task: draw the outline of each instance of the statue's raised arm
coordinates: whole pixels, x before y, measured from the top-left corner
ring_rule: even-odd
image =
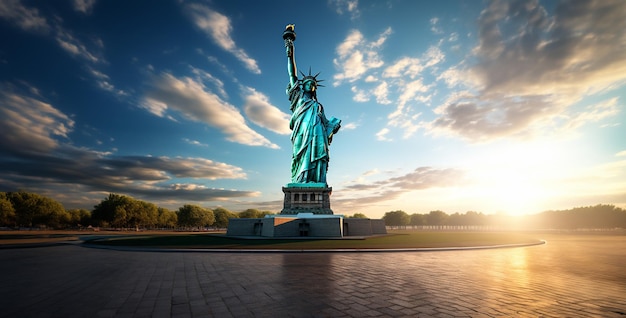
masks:
[[[296,84],[297,80],[297,69],[295,60],[294,47],[294,43],[296,36],[294,29],[296,25],[290,24],[286,26],[286,28],[283,34],[283,38],[285,42],[286,52],[288,60],[288,72],[290,80],[290,84],[292,85]]]

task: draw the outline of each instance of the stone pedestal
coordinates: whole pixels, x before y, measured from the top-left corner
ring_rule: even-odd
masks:
[[[360,219],[348,219],[340,215],[334,214],[330,207],[330,196],[333,190],[324,183],[290,183],[282,189],[284,193],[284,203],[282,211],[276,215],[268,215],[262,219],[230,219],[228,228],[227,236],[248,236],[293,238],[306,237],[339,238],[346,236],[369,236],[381,234],[386,234],[386,228],[383,220]]]
[[[325,183],[291,183],[282,188],[284,195],[284,203],[283,208],[280,213],[282,215],[295,215],[299,213],[312,213],[316,215],[320,214],[325,215],[332,215],[333,213],[330,206],[330,195],[332,192],[332,188],[327,186]]]
[[[295,215],[281,215],[269,216],[263,219],[263,226],[261,236],[272,237],[343,237],[343,217],[336,215],[317,215],[310,213],[300,213]]]
[[[262,219],[230,219],[227,234],[227,236],[242,236],[279,237],[289,237],[293,238],[300,237],[315,237],[338,238],[343,237],[343,217],[339,215],[317,215],[310,213],[302,213],[294,215],[269,215]]]

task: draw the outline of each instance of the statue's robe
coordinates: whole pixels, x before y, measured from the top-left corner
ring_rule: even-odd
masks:
[[[328,167],[329,157],[329,145],[332,139],[332,135],[338,131],[341,121],[335,118],[329,120],[325,117],[323,106],[316,100],[311,98],[305,94],[299,82],[297,82],[293,85],[289,85],[287,89],[287,94],[291,103],[291,107],[292,115],[290,121],[292,148],[292,160],[291,177],[292,183],[307,183],[311,182],[320,183],[326,183],[326,175]]]

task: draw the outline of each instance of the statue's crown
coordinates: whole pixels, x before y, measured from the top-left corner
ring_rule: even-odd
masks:
[[[302,79],[302,83],[305,83],[309,81],[312,81],[316,87],[324,87],[324,85],[320,85],[319,83],[325,81],[323,80],[318,80],[317,77],[320,73],[319,71],[316,75],[311,75],[311,68],[309,68],[309,70],[308,75],[306,75],[302,72],[300,71],[303,77]]]

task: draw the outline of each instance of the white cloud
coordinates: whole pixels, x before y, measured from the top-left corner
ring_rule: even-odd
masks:
[[[382,104],[390,104],[392,103],[388,96],[389,94],[389,86],[387,82],[383,81],[375,88],[374,87],[373,93],[376,97],[376,99],[377,103]]]
[[[448,88],[454,88],[462,84],[468,85],[467,80],[467,72],[464,72],[454,67],[447,69],[437,76],[437,80],[442,80],[446,83]]]
[[[409,76],[410,78],[414,78],[425,68],[421,64],[419,58],[403,57],[388,67],[384,70],[382,76],[389,78],[396,78],[404,76]]]
[[[159,117],[164,117],[166,112],[168,108],[167,104],[159,100],[148,97],[145,97],[141,104],[141,107],[147,110],[151,113]]]
[[[87,67],[89,72],[96,80],[98,87],[104,90],[115,94],[119,96],[125,96],[129,94],[121,89],[117,89],[112,83],[111,85],[110,77],[102,72],[91,67]]]
[[[406,56],[401,58],[384,70],[382,76],[388,78],[392,78],[409,77],[410,79],[414,79],[426,68],[431,67],[445,60],[445,56],[441,50],[435,46],[431,46],[424,54],[422,58],[408,57]]]
[[[116,87],[109,77],[100,70],[94,68],[95,64],[103,65],[107,62],[102,56],[101,52],[104,48],[104,43],[101,38],[91,36],[92,43],[86,43],[77,37],[73,32],[62,25],[63,21],[56,16],[50,19],[46,19],[45,14],[45,7],[39,8],[29,7],[18,1],[0,1],[0,18],[4,18],[19,27],[27,31],[34,31],[46,36],[51,36],[62,50],[75,57],[84,61],[84,68],[95,80],[96,86],[119,97],[128,95],[127,92]],[[75,10],[85,13],[89,13],[96,1],[89,0],[83,1],[77,0],[73,2]]]
[[[589,96],[621,87],[626,81],[626,50],[616,43],[626,43],[626,1],[583,2],[561,3],[557,5],[552,16],[537,2],[515,1],[493,1],[481,14],[479,21],[479,45],[471,52],[476,63],[462,68],[458,65],[440,74],[438,79],[442,79],[451,87],[465,86],[472,94],[454,102],[449,101],[437,108],[442,116],[427,124],[434,132],[459,136],[472,141],[487,141],[504,137],[520,137],[525,138],[574,129],[586,122],[595,122],[615,116],[617,110],[614,102],[580,110],[574,109],[574,105]]]
[[[554,130],[552,119],[556,118],[561,115],[567,106],[550,97],[544,96],[523,98],[507,96],[494,96],[486,101],[482,101],[474,96],[467,98],[461,96],[457,99],[451,99],[445,104],[437,108],[436,112],[442,115],[429,124],[432,133],[443,134],[452,133],[470,141],[479,142],[485,142],[506,136],[522,138],[530,138],[541,137],[549,129]]]
[[[429,87],[423,83],[422,79],[418,79],[407,83],[401,88],[401,94],[398,99],[399,108],[403,107],[408,103],[415,100],[418,100],[422,102],[426,101],[428,98],[418,93],[424,93],[428,91]]]
[[[334,60],[335,65],[340,68],[341,72],[334,76],[336,86],[345,81],[352,82],[353,101],[368,102],[373,95],[377,103],[384,105],[393,104],[397,105],[394,111],[388,115],[389,121],[387,129],[394,127],[403,129],[405,139],[417,131],[419,124],[414,121],[421,115],[415,109],[420,106],[430,102],[433,94],[428,92],[435,84],[424,85],[422,73],[429,68],[433,69],[445,60],[445,56],[439,47],[431,46],[419,57],[405,56],[401,57],[383,70],[381,74],[372,70],[382,67],[385,63],[379,53],[381,48],[393,29],[388,28],[374,41],[368,42],[360,31],[352,30],[343,42],[337,46],[337,56]],[[365,88],[361,87],[361,83],[375,83],[379,85]],[[384,140],[386,132],[380,135]],[[367,56],[375,58],[367,60]],[[381,76],[383,80],[378,79],[377,76]]]
[[[611,99],[600,102],[589,106],[583,111],[575,114],[567,123],[564,128],[568,130],[572,130],[582,126],[586,124],[598,122],[606,118],[612,117],[618,114],[620,110],[620,106],[618,103],[618,98],[611,98]],[[622,108],[624,108],[622,104]]]
[[[368,83],[373,82],[377,82],[378,80],[375,76],[371,75],[368,75],[365,79],[364,81]]]
[[[244,97],[244,111],[247,117],[254,123],[262,127],[270,130],[276,133],[285,135],[291,133],[289,126],[290,115],[283,112],[277,107],[271,104],[267,96],[251,88],[247,88]]]
[[[208,147],[208,144],[203,143],[197,140],[193,140],[186,138],[181,139],[186,143],[187,143],[191,145],[204,147]]]
[[[187,184],[175,183],[170,186],[171,189],[176,190],[183,190],[192,191],[202,189],[206,189],[208,188],[204,185],[198,184]]]
[[[431,31],[436,34],[440,34],[444,33],[440,26],[439,22],[439,18],[435,17],[430,19]]]
[[[397,102],[397,106],[394,112],[390,113],[388,116],[389,120],[389,126],[402,127],[409,130],[405,133],[409,135],[416,131],[418,125],[412,121],[415,119],[413,107],[410,107],[409,103],[413,101],[419,101],[424,104],[430,97],[418,93],[424,93],[428,91],[429,87],[423,84],[422,80],[419,79],[414,81],[407,83],[402,87],[400,95]]]
[[[259,192],[216,189],[211,188],[200,182],[167,184],[175,178],[185,178],[213,180],[224,179],[246,179],[247,175],[242,168],[225,163],[194,157],[113,156],[111,151],[97,151],[82,147],[75,147],[70,139],[75,124],[71,117],[40,98],[17,93],[14,86],[7,84],[1,84],[0,92],[0,124],[3,128],[3,136],[0,141],[0,187],[12,189],[26,188],[33,192],[60,199],[75,197],[68,201],[78,207],[95,202],[105,193],[122,193],[160,202],[167,200],[204,202],[231,198],[259,196]],[[40,91],[32,86],[26,85],[31,93]],[[186,140],[197,145],[197,141]]]
[[[56,35],[56,40],[60,47],[71,54],[77,56],[86,60],[95,63],[100,62],[100,59],[85,46],[82,42],[77,39],[68,31],[62,29],[58,29]]]
[[[199,201],[203,202],[238,197],[249,197],[258,196],[258,192],[214,189],[198,182],[169,184],[175,178],[189,178],[197,180],[246,179],[246,175],[242,168],[225,163],[200,158],[188,157],[116,156],[87,149],[73,147],[67,144],[59,146],[54,152],[39,152],[36,157],[22,156],[18,163],[8,170],[6,164],[0,165],[0,173],[4,176],[0,180],[0,184],[16,183],[38,193],[54,192],[55,196],[62,190],[63,195],[96,196],[112,192],[138,196],[159,202],[164,200],[189,201]],[[85,205],[84,201],[78,205]],[[5,158],[0,157],[0,162]]]
[[[393,28],[389,27],[386,29],[380,34],[377,40],[369,44],[370,47],[374,49],[378,49],[379,48],[385,43],[387,39],[392,33],[392,29]]]
[[[63,113],[48,103],[26,96],[13,92],[5,85],[2,86],[4,92],[0,92],[0,102],[3,106],[0,110],[0,124],[3,128],[3,136],[0,140],[0,148],[7,152],[26,153],[44,153],[52,150],[58,147],[58,137],[68,138],[69,133],[73,130],[74,122],[69,116]]]
[[[18,0],[4,0],[0,2],[0,17],[14,23],[23,30],[30,31],[49,32],[51,28],[44,16],[42,16],[37,8],[28,7]]]
[[[384,128],[382,129],[376,133],[377,140],[382,141],[390,141],[392,140],[386,137],[387,135],[390,131],[388,128]]]
[[[457,42],[459,39],[459,34],[455,32],[452,32],[449,36],[447,40],[449,42]]]
[[[116,88],[111,82],[108,76],[100,71],[94,69],[91,65],[104,63],[105,61],[100,55],[98,51],[104,49],[104,44],[102,39],[96,37],[92,40],[97,50],[93,50],[79,39],[75,37],[73,33],[62,25],[62,20],[55,16],[49,24],[47,19],[39,9],[25,6],[21,1],[8,0],[10,1],[0,1],[0,17],[10,21],[24,30],[37,32],[47,36],[52,36],[60,48],[74,57],[82,59],[86,62],[85,67],[92,76],[96,79],[96,83],[99,88],[119,96],[128,95],[125,91]],[[88,14],[95,3],[95,0],[74,0],[74,9]]]
[[[177,158],[163,157],[151,157],[143,159],[144,164],[154,170],[161,170],[162,173],[180,178],[191,178],[215,180],[220,179],[245,179],[246,175],[242,168],[220,162],[216,162],[208,159],[191,157],[187,158],[175,157]],[[126,160],[120,160],[121,164],[117,167],[127,169],[136,165]]]
[[[344,57],[348,55],[361,44],[364,40],[363,34],[357,30],[352,30],[341,44],[339,44],[336,50],[337,54],[341,57]]]
[[[354,191],[358,191],[361,188],[374,188],[369,185],[365,185],[366,181],[368,177],[376,175],[380,173],[379,169],[375,168],[376,169],[369,170],[363,173],[354,180],[350,181],[346,183],[347,187]]]
[[[231,53],[244,64],[247,69],[253,73],[260,75],[261,71],[257,64],[256,60],[250,58],[246,52],[242,49],[238,48],[231,36],[232,30],[231,20],[226,16],[200,4],[189,4],[187,8],[195,25],[207,34],[219,46],[223,49]]]
[[[356,19],[360,16],[360,12],[358,8],[358,0],[330,0],[327,2],[331,5],[333,5],[337,14],[342,15],[345,13],[350,15],[352,20]]]
[[[85,14],[90,14],[96,2],[96,0],[74,0],[74,9]]]
[[[338,205],[351,208],[369,206],[387,201],[392,201],[407,193],[414,195],[421,191],[436,188],[446,188],[456,186],[465,182],[466,176],[466,171],[455,169],[439,169],[431,167],[420,167],[412,171],[403,175],[375,181],[366,181],[366,177],[380,173],[377,169],[366,172],[355,181],[356,183],[347,186],[342,190],[343,196],[334,200]]]
[[[214,88],[222,98],[227,98],[228,95],[224,87],[223,81],[215,77],[211,74],[203,70],[190,66],[192,73],[196,75],[196,79],[204,84],[205,86],[208,81]]]
[[[353,82],[359,79],[369,70],[381,67],[384,63],[380,57],[378,51],[391,33],[391,28],[387,28],[375,41],[367,42],[360,31],[356,30],[352,30],[341,44],[338,45],[336,50],[338,57],[333,60],[335,66],[339,69],[339,73],[334,75],[334,85],[338,86],[344,81]]]
[[[502,92],[526,94],[569,93],[585,94],[593,91],[595,87],[605,86],[615,82],[624,80],[626,72],[626,51],[615,43],[623,43],[626,39],[623,31],[626,27],[626,2],[625,1],[578,2],[558,5],[552,17],[548,16],[544,8],[537,3],[524,5],[506,1],[496,2],[488,9],[484,11],[479,20],[482,29],[480,34],[481,42],[475,51],[482,61],[471,70],[481,77],[483,87],[489,92]],[[493,19],[502,19],[503,23],[495,24]],[[505,19],[513,15],[516,19]]]
[[[379,174],[380,173],[379,169],[376,168],[371,170],[365,172],[364,174],[363,172],[363,176],[366,177]]]
[[[91,68],[89,68],[89,73],[90,71],[91,75],[100,80],[108,80],[110,79],[109,76],[95,69]]]
[[[440,63],[444,61],[445,60],[445,56],[444,54],[439,47],[435,46],[431,46],[426,52],[423,57],[423,58],[426,62],[424,66],[425,67],[431,67]]]
[[[352,92],[354,93],[353,100],[357,102],[366,102],[370,100],[369,94],[368,94],[363,90],[359,89],[355,86],[354,85],[351,89]]]
[[[237,108],[226,102],[210,91],[206,91],[203,84],[191,78],[185,77],[179,79],[168,73],[163,73],[153,84],[153,89],[147,93],[141,106],[156,115],[163,116],[167,110],[174,110],[183,115],[186,119],[205,123],[218,129],[226,135],[227,140],[250,146],[263,146],[275,149],[279,148],[276,144],[272,143],[247,125],[244,118]]]

